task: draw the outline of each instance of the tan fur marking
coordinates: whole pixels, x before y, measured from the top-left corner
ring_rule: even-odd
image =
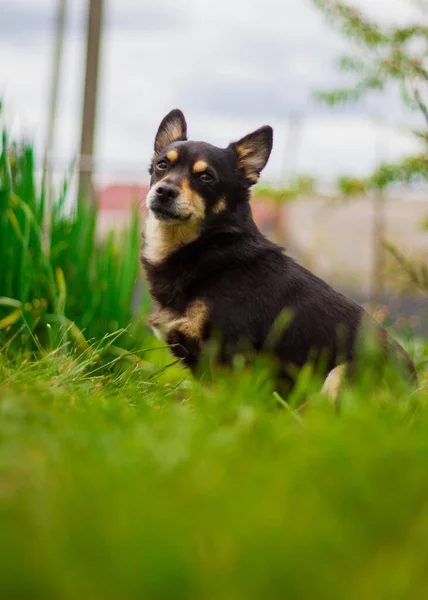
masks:
[[[193,172],[196,173],[200,173],[204,171],[208,168],[208,164],[204,161],[202,160],[198,160],[193,166]]]
[[[173,224],[167,223],[157,220],[150,211],[145,221],[145,237],[143,251],[144,258],[154,265],[162,263],[168,256],[183,246],[190,243],[199,237],[200,223],[192,220],[187,221],[182,224]]]
[[[158,337],[165,340],[167,336],[168,332],[168,326],[173,320],[177,318],[177,314],[172,311],[168,309],[163,308],[157,303],[155,303],[152,314],[150,316],[148,321],[150,326],[152,327]]]
[[[253,143],[249,140],[245,140],[244,142],[236,146],[236,150],[238,154],[238,161],[239,167],[245,171],[245,175],[248,181],[252,183],[257,183],[259,179],[260,173],[264,165],[264,161],[261,157],[260,149],[257,143],[253,142]]]
[[[250,173],[250,172],[246,174],[246,178],[251,182],[253,183],[257,183],[259,179],[259,175],[256,173]]]
[[[236,149],[238,154],[239,160],[239,166],[243,168],[248,167],[248,163],[257,160],[258,150],[257,146],[255,146],[247,141],[245,143],[238,145]]]
[[[224,198],[221,198],[214,206],[212,210],[212,211],[214,214],[218,214],[225,210],[226,208],[226,202]]]
[[[340,391],[341,384],[344,378],[345,374],[346,365],[340,365],[332,370],[328,375],[323,384],[322,390],[332,401],[336,401],[339,395]]]
[[[165,340],[171,332],[178,332],[188,337],[196,339],[200,339],[202,334],[203,328],[208,316],[208,307],[205,301],[198,299],[191,303],[183,315],[180,315],[169,309],[165,309],[157,305],[149,319],[150,325],[158,330]]]
[[[158,133],[156,140],[156,145],[155,154],[159,154],[164,148],[173,142],[180,139],[183,135],[183,131],[181,125],[182,124],[178,121],[169,122],[166,128]]]
[[[179,154],[178,153],[177,149],[171,149],[166,155],[169,161],[172,163],[176,162],[178,159]]]
[[[245,158],[253,152],[253,148],[251,144],[245,143],[237,145],[236,149],[238,153],[241,162],[242,161],[243,162]]]
[[[182,194],[190,201],[192,208],[192,213],[193,217],[197,220],[202,220],[205,216],[205,203],[203,199],[192,189],[189,183],[188,179],[184,178],[181,185]]]
[[[190,304],[184,315],[172,321],[168,327],[168,332],[175,331],[179,332],[188,337],[196,339],[200,339],[202,334],[203,327],[208,317],[208,305],[202,300],[196,300]]]

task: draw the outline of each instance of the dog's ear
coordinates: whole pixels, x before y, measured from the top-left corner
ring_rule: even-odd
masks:
[[[229,147],[235,150],[238,156],[238,164],[243,173],[245,178],[250,185],[257,183],[261,172],[265,166],[269,158],[272,149],[273,141],[273,129],[269,126],[264,126],[249,134],[238,141],[231,143]]]
[[[155,153],[158,154],[171,143],[175,141],[185,141],[187,138],[187,126],[185,118],[182,112],[178,109],[173,109],[163,118],[156,135],[154,147]]]

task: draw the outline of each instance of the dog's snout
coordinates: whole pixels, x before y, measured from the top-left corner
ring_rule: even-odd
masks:
[[[156,189],[156,195],[159,200],[173,200],[178,197],[179,193],[179,189],[177,187],[170,184],[161,184]]]

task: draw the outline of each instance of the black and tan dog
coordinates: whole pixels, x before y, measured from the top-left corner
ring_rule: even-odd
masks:
[[[264,237],[253,221],[250,205],[250,187],[257,182],[272,150],[273,132],[271,127],[265,126],[222,149],[203,142],[187,141],[186,120],[180,110],[173,110],[161,122],[155,141],[155,152],[150,169],[151,188],[147,196],[148,215],[145,222],[142,260],[154,302],[154,309],[150,322],[155,332],[170,345],[174,354],[193,370],[197,369],[201,351],[214,332],[220,335],[219,361],[227,365],[244,342],[250,354],[262,352],[274,324],[285,309],[291,315],[288,323],[271,348],[279,366],[280,382],[291,385],[299,369],[310,359],[319,363],[322,357],[325,376],[341,364],[354,365],[358,334],[364,319],[370,324],[385,353],[389,350],[404,366],[411,378],[415,377],[414,366],[406,352],[354,302],[336,291],[284,254],[284,250]]]

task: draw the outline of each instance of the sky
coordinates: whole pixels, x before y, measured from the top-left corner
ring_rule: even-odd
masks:
[[[416,142],[406,129],[406,115],[396,97],[373,98],[362,105],[333,110],[313,100],[312,92],[346,84],[344,77],[335,67],[335,59],[350,48],[342,37],[331,28],[309,0],[156,0],[106,0],[105,26],[103,35],[96,151],[97,176],[101,180],[145,181],[155,133],[161,119],[172,108],[181,108],[187,117],[189,137],[224,146],[266,123],[274,127],[274,149],[264,175],[266,181],[278,184],[293,171],[308,173],[327,183],[342,174],[362,175],[371,171],[379,160],[390,160],[414,149]],[[6,120],[15,136],[23,135],[35,141],[39,158],[43,153],[47,124],[47,113],[52,59],[53,33],[57,0],[2,0],[0,27],[0,95],[4,100]],[[85,54],[86,0],[69,0],[54,158],[58,173],[78,154]],[[410,0],[354,0],[354,4],[383,21],[407,23],[414,13]]]

